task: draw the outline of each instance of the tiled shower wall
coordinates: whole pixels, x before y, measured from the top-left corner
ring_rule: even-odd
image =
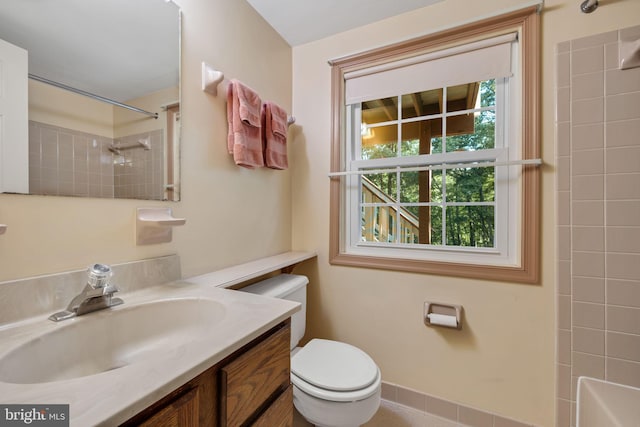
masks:
[[[120,155],[114,155],[114,181],[116,198],[135,198],[140,199],[163,200],[164,196],[164,154],[163,133],[162,129],[150,132],[118,138],[115,144],[126,146],[135,146],[139,140],[149,141],[150,151],[141,147],[127,150],[122,150]]]
[[[134,198],[162,200],[164,196],[164,176],[163,167],[164,155],[163,132],[158,130],[142,134],[113,139],[55,126],[29,121],[29,182],[31,194],[112,198]],[[138,139],[149,138],[152,150],[146,150],[142,147],[129,150],[123,150],[119,156],[107,150],[112,143],[124,145],[134,144]]]
[[[640,68],[620,70],[618,48],[621,40],[636,40],[640,38],[640,26],[561,43],[556,50],[556,82],[557,90],[556,135],[558,252],[557,303],[558,322],[557,369],[557,427],[574,426],[577,377],[587,376],[640,387]]]

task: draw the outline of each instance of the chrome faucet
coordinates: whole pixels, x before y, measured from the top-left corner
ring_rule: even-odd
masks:
[[[88,275],[87,283],[81,293],[72,299],[66,310],[52,314],[49,319],[56,322],[89,313],[95,311],[115,306],[124,303],[122,299],[113,297],[113,294],[118,291],[117,287],[109,282],[113,274],[112,270],[108,265],[100,264],[94,264],[87,269]]]

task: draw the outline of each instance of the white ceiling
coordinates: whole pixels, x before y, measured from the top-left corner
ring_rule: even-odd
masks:
[[[397,15],[434,4],[444,0],[247,0],[260,15],[292,46],[300,45]]]
[[[116,100],[122,101],[177,85],[179,77],[179,19],[177,5],[160,0],[0,0],[0,38],[28,50],[30,73],[86,91]]]
[[[0,0],[0,38],[29,50],[29,72],[80,89],[120,101],[125,101],[178,83],[178,9],[174,3],[163,0]],[[291,46],[296,46],[386,18],[430,5],[444,0],[247,0]]]

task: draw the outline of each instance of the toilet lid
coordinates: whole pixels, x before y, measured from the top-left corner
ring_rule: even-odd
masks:
[[[378,377],[378,367],[366,353],[355,347],[345,343],[320,339],[313,339],[299,351],[295,355],[291,361],[291,370],[294,375],[312,385],[326,390],[339,391],[351,391],[363,389],[375,382]]]

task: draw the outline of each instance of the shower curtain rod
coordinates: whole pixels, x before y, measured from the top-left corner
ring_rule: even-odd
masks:
[[[78,94],[103,102],[120,107],[152,117],[156,120],[158,117],[158,113],[154,113],[132,106],[95,94],[79,89],[57,82],[45,78],[29,73],[28,76],[31,79],[63,89]]]
[[[364,175],[376,173],[413,172],[436,170],[489,167],[500,166],[512,166],[516,165],[529,166],[534,166],[538,167],[542,164],[542,160],[538,158],[536,159],[531,159],[504,161],[500,162],[494,161],[462,162],[456,163],[441,163],[428,166],[406,167],[401,166],[390,168],[353,170],[349,171],[335,172],[331,172],[327,175],[330,178],[353,175]]]

